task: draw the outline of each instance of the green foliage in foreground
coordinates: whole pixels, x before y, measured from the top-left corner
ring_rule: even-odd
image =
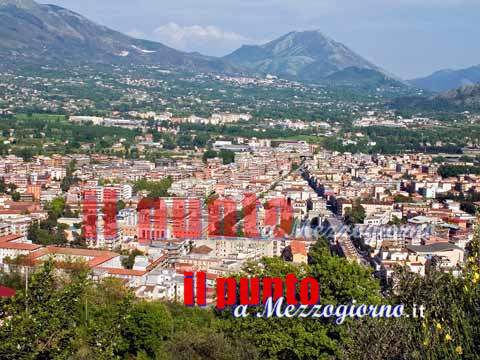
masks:
[[[399,270],[393,295],[381,296],[379,284],[367,269],[331,254],[327,242],[321,239],[311,250],[308,265],[296,265],[277,258],[265,258],[259,263],[249,263],[244,270],[244,275],[265,276],[282,276],[293,273],[300,279],[306,276],[313,276],[320,282],[322,289],[322,304],[345,304],[354,299],[359,303],[373,304],[386,303],[424,304],[427,308],[425,320],[406,318],[380,320],[367,318],[347,320],[342,326],[334,324],[333,319],[257,318],[234,319],[230,312],[186,307],[175,303],[138,301],[118,280],[108,279],[94,283],[80,265],[62,274],[55,271],[52,262],[48,262],[31,277],[28,294],[23,291],[21,274],[0,274],[0,282],[19,288],[16,298],[0,300],[0,359],[240,359],[380,359],[476,359],[480,348],[479,286],[478,257],[472,256],[463,276],[455,278],[451,275],[432,271],[423,278]]]
[[[177,304],[137,301],[119,280],[109,279],[96,283],[90,281],[86,272],[79,268],[69,271],[68,277],[56,274],[52,261],[47,263],[31,277],[28,295],[21,289],[15,299],[1,300],[0,351],[0,359],[212,359],[251,359],[250,351],[241,349],[240,343],[228,338],[218,327],[218,323],[213,312],[196,308],[188,308]],[[4,275],[0,278],[0,282],[20,285],[21,279],[18,275]]]

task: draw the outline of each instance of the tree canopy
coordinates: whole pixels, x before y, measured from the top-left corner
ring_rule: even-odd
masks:
[[[367,304],[404,304],[410,312],[414,304],[425,304],[425,318],[348,319],[341,325],[335,324],[333,319],[289,318],[233,318],[229,310],[190,308],[177,303],[139,300],[118,280],[109,278],[93,282],[83,264],[79,263],[62,273],[55,271],[53,261],[47,261],[29,279],[28,293],[22,272],[0,273],[0,282],[17,288],[17,297],[0,300],[0,359],[217,359],[221,360],[266,359],[369,359],[475,359],[480,349],[480,317],[478,311],[480,303],[478,245],[476,241],[469,247],[472,255],[462,275],[457,277],[431,269],[424,278],[399,268],[395,274],[394,287],[381,290],[380,285],[368,269],[331,253],[328,241],[322,238],[310,250],[308,264],[296,264],[277,258],[264,258],[260,261],[247,263],[239,276],[282,277],[294,273],[299,280],[311,275],[321,283],[321,304],[349,304],[352,300]]]

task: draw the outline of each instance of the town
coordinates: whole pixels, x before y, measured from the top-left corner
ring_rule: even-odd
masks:
[[[439,161],[437,157],[422,153],[394,155],[339,153],[302,141],[236,137],[211,143],[211,149],[181,151],[153,161],[92,153],[40,155],[27,160],[11,154],[0,159],[1,194],[0,201],[0,266],[5,271],[20,267],[33,267],[52,257],[61,267],[76,262],[86,263],[95,278],[116,277],[125,282],[139,298],[183,300],[183,272],[188,271],[204,271],[207,275],[209,302],[213,301],[215,279],[241,270],[248,261],[258,261],[264,257],[278,256],[294,263],[307,263],[309,249],[322,236],[327,237],[332,249],[349,260],[371,269],[383,281],[387,282],[398,265],[423,276],[431,266],[459,274],[466,257],[466,247],[474,236],[476,207],[480,205],[474,195],[469,203],[468,196],[479,193],[480,177],[467,171],[449,176],[441,170],[449,166],[455,169],[473,165],[468,160],[456,157]],[[292,224],[282,237],[273,235],[276,224],[264,225],[269,201],[285,198],[291,208]],[[208,230],[209,204],[219,199],[231,199],[229,213],[224,209],[223,219],[233,215],[234,234],[213,234]],[[143,227],[140,205],[145,198],[160,198],[170,216],[158,232],[160,219],[152,215]],[[257,237],[249,237],[246,230],[245,197],[248,193],[255,194]],[[195,213],[200,230],[191,236],[174,230],[177,225],[191,223]],[[154,141],[147,128],[135,146],[150,146]],[[107,201],[114,205],[114,229],[109,228],[107,217]],[[130,126],[125,121],[99,120],[101,126]],[[236,121],[249,116],[212,116],[217,121]],[[94,231],[86,232],[86,224],[93,215]],[[72,122],[95,121],[91,118],[72,117]],[[85,201],[89,195],[93,202]]]

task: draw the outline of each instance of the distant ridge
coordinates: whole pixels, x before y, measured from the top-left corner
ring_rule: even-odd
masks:
[[[95,23],[76,13],[61,7],[53,5],[41,5],[31,0],[0,0],[0,55],[27,61],[44,63],[50,61],[80,62],[84,61],[109,63],[114,62],[156,64],[168,67],[183,67],[191,70],[212,71],[231,71],[230,65],[223,60],[197,54],[189,54],[171,48],[159,43],[151,41],[136,39]]]
[[[460,112],[473,110],[474,111],[480,110],[480,84],[474,84],[461,87],[427,97],[418,96],[398,98],[393,101],[392,106],[398,109],[409,109],[419,111],[448,111]]]
[[[10,5],[18,7],[18,8],[31,9],[38,7],[40,6],[32,0],[0,0],[0,6],[3,6]]]
[[[372,75],[378,78],[378,74],[382,74],[381,79],[390,78],[384,71],[360,56],[341,43],[334,41],[317,30],[313,31],[291,32],[277,39],[262,45],[254,45],[244,46],[223,58],[235,65],[249,69],[253,71],[265,74],[272,74],[286,78],[305,81],[315,81],[332,80],[336,78],[334,74],[339,72],[338,77],[348,81],[348,75],[352,74],[358,80],[362,80],[364,76],[370,79]],[[370,70],[370,72],[364,72],[360,70]]]
[[[457,70],[452,70],[450,69],[438,71],[426,77],[414,79],[409,82],[416,87],[427,90],[437,92],[441,92],[473,84],[480,83],[480,65],[476,65],[468,68]]]
[[[56,64],[89,63],[150,64],[175,69],[182,69],[194,72],[209,72],[251,76],[271,74],[290,80],[315,83],[323,82],[353,85],[363,84],[368,86],[391,85],[400,85],[398,81],[378,67],[363,58],[344,45],[329,38],[318,31],[291,32],[264,45],[245,46],[222,58],[213,57],[179,51],[157,42],[137,39],[97,24],[77,13],[55,5],[42,5],[30,0],[0,0],[0,59],[4,59],[3,64],[22,62],[44,65],[51,63]]]

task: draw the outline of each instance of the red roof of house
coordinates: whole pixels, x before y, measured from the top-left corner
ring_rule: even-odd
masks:
[[[291,248],[292,254],[299,254],[307,256],[307,252],[305,244],[305,242],[300,240],[293,240],[291,243]]]
[[[118,268],[108,268],[100,267],[96,269],[99,269],[104,270],[111,275],[118,275],[123,276],[121,275],[128,276],[141,276],[146,275],[147,271],[128,269]]]
[[[41,209],[39,203],[31,202],[17,202],[9,201],[8,203],[7,201],[8,208],[9,210],[16,211],[30,211],[30,212]]]
[[[9,242],[21,239],[25,236],[14,234],[8,234],[10,235],[2,236],[0,238],[0,243],[7,242]]]
[[[65,248],[52,246],[48,246],[40,249],[34,253],[30,254],[31,260],[37,260],[45,255],[53,254],[57,254],[69,256],[87,257],[92,259],[88,259],[88,265],[92,268],[104,263],[119,255],[113,252],[101,250],[83,249]]]
[[[24,243],[6,242],[0,242],[0,248],[3,249],[22,250],[33,251],[43,247],[40,245]]]
[[[0,214],[3,215],[21,215],[22,213],[22,211],[21,210],[5,209],[0,209]]]
[[[177,262],[176,264],[175,262],[175,270],[178,274],[179,273],[183,274],[184,271],[191,271],[194,269],[192,264],[186,263]]]
[[[201,246],[193,248],[191,251],[191,253],[198,254],[206,254],[204,255],[210,254],[213,250],[213,249],[205,245],[201,245]]]

